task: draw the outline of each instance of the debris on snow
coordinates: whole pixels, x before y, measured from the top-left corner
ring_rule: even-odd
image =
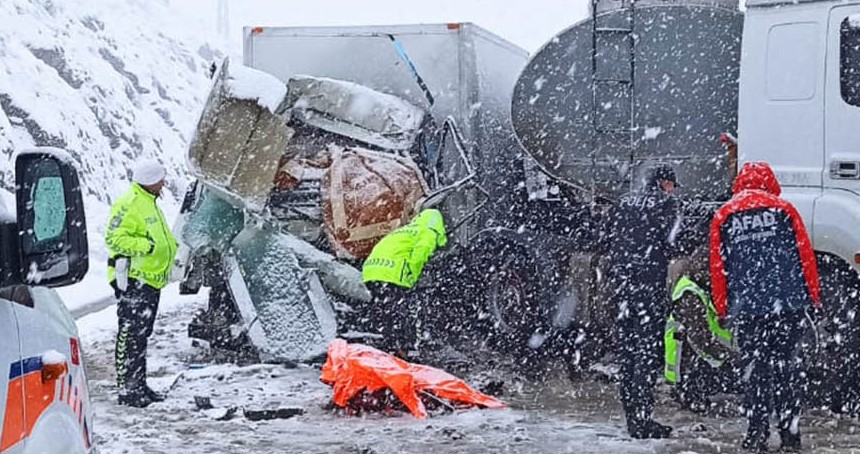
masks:
[[[664,130],[660,127],[647,127],[644,129],[643,140],[653,140],[657,138]]]
[[[288,408],[282,408],[271,410],[254,410],[244,409],[243,414],[245,418],[251,421],[258,421],[280,419],[288,419],[293,417],[302,415],[305,413],[304,409],[287,407]]]

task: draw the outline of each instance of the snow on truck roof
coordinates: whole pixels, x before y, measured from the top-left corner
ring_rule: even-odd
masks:
[[[230,69],[229,75],[225,85],[232,97],[239,99],[244,99],[254,101],[271,112],[274,112],[286,96],[287,88],[282,82],[275,77],[264,72],[244,66],[238,65]]]
[[[289,103],[293,108],[293,116],[305,123],[338,134],[354,138],[366,143],[389,149],[408,149],[419,132],[422,123],[427,114],[424,110],[397,96],[380,92],[356,83],[328,78],[297,75],[291,77],[288,84]]]
[[[516,44],[472,22],[456,22],[452,23],[393,24],[389,25],[313,26],[246,26],[242,29],[245,42],[259,38],[286,37],[341,37],[401,35],[430,35],[439,34],[474,35],[490,41],[497,45],[526,56],[528,52]],[[245,55],[247,65],[248,48],[246,48]],[[727,1],[725,0],[712,0],[716,1]]]

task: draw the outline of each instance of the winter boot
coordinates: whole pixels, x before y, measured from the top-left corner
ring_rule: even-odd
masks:
[[[118,401],[119,405],[121,405],[139,408],[144,408],[153,403],[153,400],[147,396],[145,392],[122,392],[119,394]]]
[[[766,430],[749,429],[745,438],[742,443],[742,448],[748,452],[757,453],[763,453],[768,451],[768,446],[769,432]]]
[[[669,426],[658,423],[652,420],[651,420],[646,423],[646,429],[648,434],[648,438],[668,438],[672,434],[673,428]]]
[[[632,438],[639,439],[652,439],[667,438],[671,435],[672,427],[660,424],[652,420],[635,420],[628,419],[628,432]]]
[[[794,433],[787,429],[782,429],[779,433],[781,440],[781,445],[780,449],[784,452],[800,452],[801,448],[801,437],[800,432]]]
[[[144,391],[144,395],[148,398],[153,402],[163,402],[166,398],[164,394],[159,393],[155,391],[146,384]]]

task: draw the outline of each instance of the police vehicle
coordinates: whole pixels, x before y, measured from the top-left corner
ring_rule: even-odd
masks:
[[[75,454],[92,452],[92,413],[79,338],[74,320],[53,288],[72,284],[81,280],[89,268],[85,218],[80,185],[73,161],[65,151],[49,148],[39,148],[19,153],[15,161],[16,216],[0,201],[0,430],[0,454],[51,453]]]

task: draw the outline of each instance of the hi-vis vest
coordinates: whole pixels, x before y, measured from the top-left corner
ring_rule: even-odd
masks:
[[[134,182],[128,191],[114,202],[105,235],[105,243],[109,253],[108,282],[116,281],[116,259],[127,256],[129,260],[128,277],[141,281],[157,289],[165,288],[178,248],[178,244],[171,231],[161,210],[156,204],[156,196],[149,193],[138,184]]]
[[[709,296],[706,292],[687,276],[682,276],[673,290],[672,301],[679,301],[685,293],[690,292],[697,296],[706,308],[706,316],[709,330],[721,344],[731,349],[736,348],[730,331],[720,327],[717,314]],[[665,351],[665,361],[664,376],[668,383],[677,383],[680,376],[681,358],[683,346],[683,341],[676,339],[675,334],[684,328],[671,314],[666,324],[664,337]],[[723,361],[713,357],[700,349],[690,341],[690,346],[697,353],[699,357],[708,362],[712,367],[717,368],[722,365]]]
[[[443,216],[437,209],[425,209],[408,224],[395,230],[387,235],[375,245],[370,255],[363,264],[362,273],[364,282],[385,282],[409,289],[413,288],[417,283],[426,264],[439,247],[444,247],[447,243],[447,236]]]

